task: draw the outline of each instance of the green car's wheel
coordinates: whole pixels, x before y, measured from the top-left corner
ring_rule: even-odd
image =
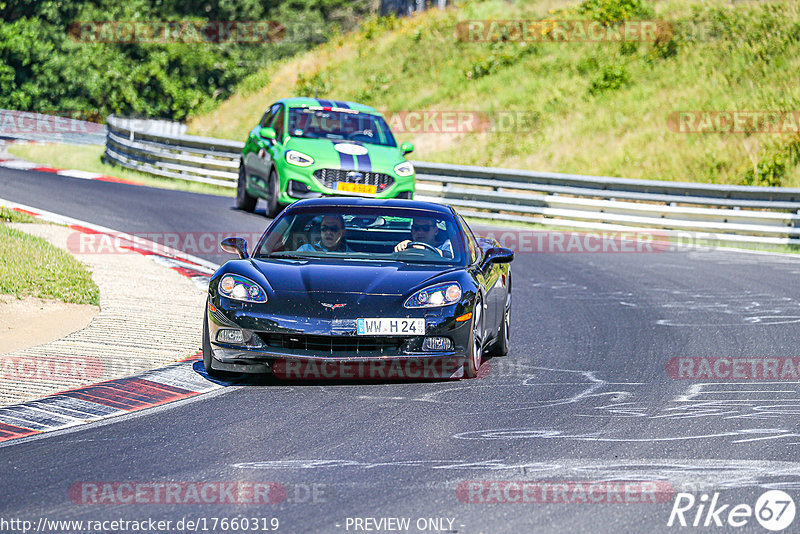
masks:
[[[244,163],[240,161],[239,174],[237,184],[236,207],[240,210],[252,213],[255,209],[257,201],[257,198],[249,195],[246,190],[246,172],[244,168]]]
[[[280,194],[279,187],[280,184],[277,172],[274,167],[270,172],[269,187],[269,192],[266,201],[267,204],[266,209],[266,213],[269,218],[274,218],[282,211],[283,207],[278,201],[279,195]]]

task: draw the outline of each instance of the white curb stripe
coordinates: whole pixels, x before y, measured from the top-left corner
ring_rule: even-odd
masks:
[[[64,170],[56,172],[57,175],[83,179],[88,179],[90,180],[99,178],[103,176],[102,174],[92,172],[77,170]]]

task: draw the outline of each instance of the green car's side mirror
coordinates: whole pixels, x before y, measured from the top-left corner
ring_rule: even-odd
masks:
[[[414,145],[408,142],[403,142],[400,148],[404,155],[408,154],[414,151]]]
[[[259,133],[260,137],[267,139],[272,140],[276,139],[276,133],[274,129],[270,127],[264,127],[260,129]]]

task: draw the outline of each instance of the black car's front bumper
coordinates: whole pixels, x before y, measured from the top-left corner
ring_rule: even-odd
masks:
[[[209,336],[212,355],[212,367],[217,370],[250,373],[272,373],[287,378],[406,378],[410,379],[433,378],[455,378],[463,375],[463,365],[470,345],[471,321],[458,321],[444,310],[409,310],[410,317],[424,317],[426,324],[425,336],[357,336],[355,319],[308,318],[291,316],[261,315],[246,310],[208,311]],[[444,337],[452,342],[451,350],[423,350],[424,337]],[[217,341],[219,329],[241,329],[244,343],[228,343]]]

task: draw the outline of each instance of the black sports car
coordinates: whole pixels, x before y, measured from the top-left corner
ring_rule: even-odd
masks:
[[[216,378],[229,372],[272,372],[284,378],[446,378],[475,377],[486,348],[496,355],[505,355],[509,348],[509,326],[511,306],[511,250],[497,247],[495,241],[476,238],[463,218],[450,207],[420,201],[333,198],[303,200],[292,205],[270,224],[250,255],[244,238],[228,238],[220,244],[225,251],[238,254],[240,259],[228,261],[211,277],[203,335],[203,359],[208,374]]]

